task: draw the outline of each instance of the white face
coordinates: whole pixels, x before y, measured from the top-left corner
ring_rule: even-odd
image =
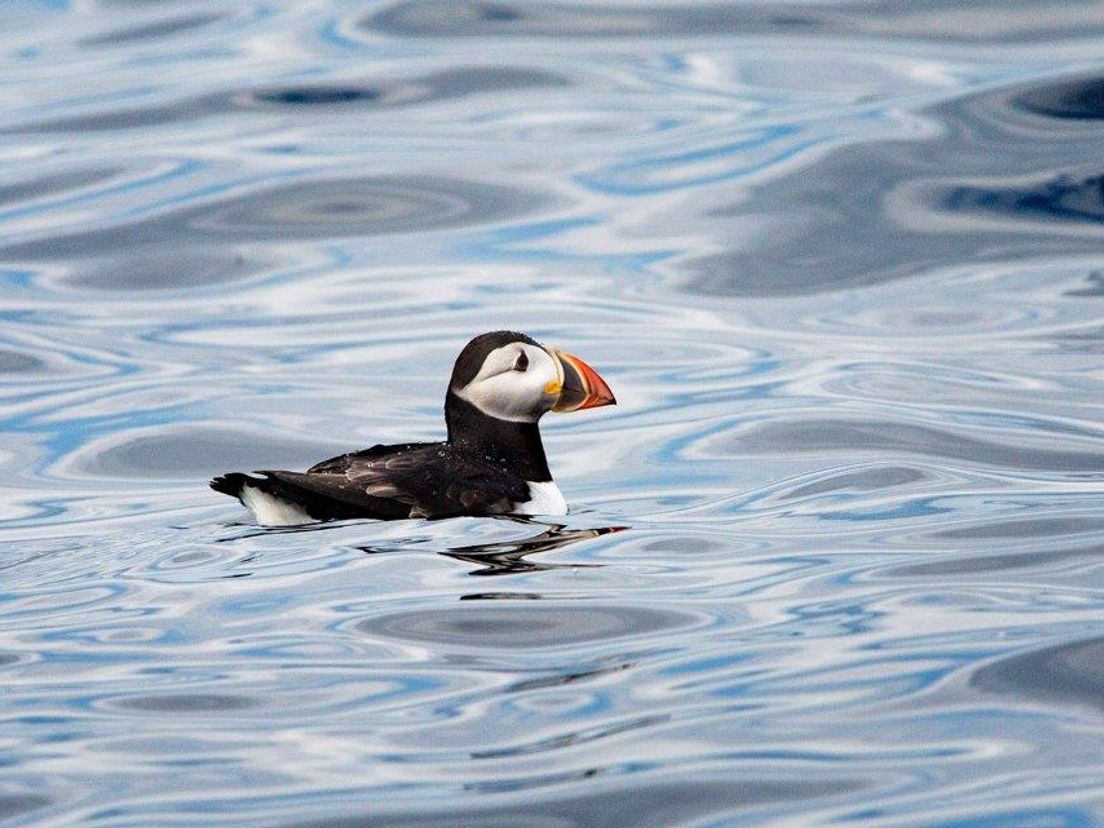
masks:
[[[517,422],[534,422],[555,404],[562,381],[557,363],[544,349],[522,342],[515,342],[493,350],[487,356],[478,374],[465,387],[452,389],[457,396],[471,403],[483,412],[499,419]]]

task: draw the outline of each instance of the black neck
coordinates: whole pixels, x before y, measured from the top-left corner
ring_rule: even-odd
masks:
[[[543,482],[552,480],[547,463],[537,423],[504,421],[485,414],[470,403],[456,396],[450,388],[446,397],[445,412],[449,444],[465,450],[527,481]]]

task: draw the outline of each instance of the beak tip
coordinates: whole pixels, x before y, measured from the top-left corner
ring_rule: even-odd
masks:
[[[559,362],[569,368],[568,379],[565,383],[565,390],[569,387],[575,399],[560,404],[555,410],[564,411],[574,411],[608,405],[616,405],[616,400],[607,383],[594,369],[582,360],[573,355],[558,351],[555,354]]]

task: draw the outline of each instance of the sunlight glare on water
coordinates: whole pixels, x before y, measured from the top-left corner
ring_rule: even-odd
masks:
[[[1084,2],[653,2],[129,3],[17,3],[0,21],[0,561],[1,817],[7,824],[184,825],[1090,825],[1104,820],[1101,681],[1104,676],[1104,447],[1104,168],[1104,11]],[[545,447],[571,514],[552,520],[353,521],[281,530],[258,529],[239,505],[206,489],[209,476],[234,469],[299,468],[354,447],[441,438],[444,386],[458,350],[475,333],[514,328],[584,357],[611,383],[619,406],[544,420]]]

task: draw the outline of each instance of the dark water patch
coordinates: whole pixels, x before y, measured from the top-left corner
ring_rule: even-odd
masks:
[[[689,535],[673,535],[657,540],[649,541],[640,545],[641,551],[654,552],[675,552],[679,554],[695,554],[700,555],[709,554],[731,548],[731,544],[726,544],[722,542],[706,538]]]
[[[343,111],[353,108],[383,110],[484,94],[503,94],[511,91],[569,86],[569,81],[562,76],[548,71],[506,66],[476,66],[450,69],[405,79],[382,79],[358,82],[276,86],[183,99],[166,103],[37,121],[2,130],[8,134],[81,133],[125,130],[185,123],[191,125],[205,117],[254,111],[308,108],[321,114],[328,110]]]
[[[727,449],[736,454],[764,453],[783,454],[825,451],[857,452],[900,453],[926,457],[943,458],[974,464],[1039,471],[1082,472],[1104,470],[1104,452],[1091,450],[1058,450],[992,442],[926,426],[890,422],[826,419],[802,421],[774,422],[758,425],[733,438]]]
[[[482,649],[536,649],[650,634],[663,630],[701,623],[697,616],[674,611],[625,606],[597,606],[589,603],[570,606],[548,606],[538,602],[516,607],[491,602],[465,605],[446,609],[418,610],[389,614],[367,619],[357,624],[359,631],[384,637]]]
[[[1054,342],[1064,351],[1068,353],[1095,354],[1104,354],[1104,336],[1086,336],[1067,335],[1054,337]]]
[[[261,240],[299,240],[360,237],[398,233],[452,229],[513,218],[546,207],[552,200],[546,195],[529,190],[441,177],[412,175],[316,180],[275,186],[122,226],[53,237],[0,248],[0,258],[10,261],[47,260],[112,257],[122,249],[133,255],[146,255],[150,249],[162,248],[162,262],[182,248],[200,250],[211,244]]]
[[[689,259],[682,265],[689,278],[684,286],[690,293],[758,297],[813,293],[892,280],[932,267],[952,257],[950,248],[944,253],[939,247],[954,248],[937,236],[933,238],[901,231],[881,210],[888,191],[901,177],[911,175],[906,157],[897,155],[890,146],[866,145],[841,149],[816,165],[755,191],[753,207],[742,199],[731,206],[719,206],[707,212],[705,225],[717,227],[718,244],[724,246],[723,228],[729,221],[737,227],[750,218],[766,224],[768,241],[741,241],[735,248]],[[846,228],[848,243],[837,243],[842,228]]]
[[[504,600],[508,601],[519,600],[542,600],[544,596],[538,593],[531,593],[512,591],[492,591],[486,592],[469,593],[459,596],[458,600],[463,601],[487,601]],[[474,572],[470,574],[479,574]]]
[[[501,66],[471,67],[460,67],[431,74],[414,82],[413,86],[422,86],[431,90],[425,100],[444,100],[479,94],[542,88],[561,88],[569,86],[570,82],[562,75],[545,70],[537,70],[520,67]],[[394,95],[399,101],[410,96]]]
[[[682,288],[694,294],[763,297],[811,294],[884,283],[967,262],[1003,261],[1020,256],[1036,258],[1098,252],[1099,240],[1078,237],[1067,231],[1068,221],[1082,234],[1084,227],[1100,221],[1099,178],[1057,183],[1055,187],[987,193],[967,184],[913,189],[905,182],[930,172],[917,162],[923,150],[889,146],[868,145],[843,149],[804,173],[755,192],[756,213],[769,224],[768,242],[742,241],[736,248],[686,260],[682,267],[687,276]],[[737,224],[749,216],[749,206],[742,204],[711,211],[709,221],[732,219]],[[968,215],[983,212],[1008,217],[1007,227],[978,228]],[[1037,222],[1025,236],[1022,225],[1028,219]],[[943,173],[954,167],[954,160],[943,162]],[[848,243],[838,243],[844,227]]]
[[[1023,217],[1031,219],[1056,219],[1063,222],[1099,224],[1104,221],[1104,175],[1096,174],[1087,177],[1063,176],[1039,182],[1026,182],[1021,186],[999,187],[984,187],[968,185],[952,187],[935,196],[935,200],[946,210],[959,213],[991,213],[1012,218]]]
[[[975,325],[983,321],[984,315],[975,309],[949,310],[918,310],[906,311],[910,327],[923,328],[956,328],[965,329],[971,325]]]
[[[919,113],[941,128],[923,140],[868,141],[840,147],[827,155],[725,202],[726,196],[702,201],[700,225],[712,228],[716,253],[685,258],[678,265],[686,291],[697,294],[764,297],[807,294],[882,283],[963,264],[1099,254],[1100,240],[1096,231],[1104,219],[1104,176],[1101,172],[1099,134],[1078,120],[1026,118],[1021,100],[1032,92],[1021,84],[949,100]],[[733,242],[724,238],[730,225]]]
[[[555,799],[533,795],[530,802],[448,808],[427,803],[418,809],[421,813],[397,813],[384,803],[359,815],[335,816],[293,824],[295,828],[455,828],[461,826],[488,828],[610,828],[633,825],[683,825],[722,821],[746,809],[769,804],[795,802],[840,796],[860,790],[870,784],[852,779],[745,779],[734,775],[726,778],[704,778],[670,781],[638,780],[632,785],[603,785],[604,789],[583,795],[562,795]]]
[[[449,228],[488,222],[527,211],[547,201],[536,195],[501,186],[425,176],[382,176],[374,178],[349,179],[293,184],[243,197],[187,216],[184,221],[189,227],[202,232],[254,238],[308,238],[357,236]]]
[[[89,114],[38,121],[7,128],[0,132],[14,135],[48,133],[86,133],[135,129],[185,122],[192,123],[204,117],[232,111],[233,107],[229,105],[227,96],[195,98],[138,108],[99,111]]]
[[[1087,274],[1086,279],[1087,285],[1083,287],[1067,291],[1062,294],[1069,297],[1104,297],[1104,272],[1098,270],[1094,270]],[[1100,339],[1103,332],[1097,332],[1092,335],[1092,339]],[[1075,338],[1083,334],[1068,335]]]
[[[971,687],[989,693],[1008,695],[1050,703],[1061,703],[1093,708],[1104,713],[1104,695],[1100,692],[1104,684],[1104,637],[1063,644],[1001,659],[978,670],[970,679]]]
[[[0,206],[6,207],[44,198],[52,195],[74,191],[112,178],[125,171],[121,168],[82,168],[38,176],[22,181],[0,184]]]
[[[919,469],[896,466],[883,467],[849,472],[831,476],[796,488],[784,495],[782,499],[792,499],[840,491],[873,491],[908,485],[925,479],[929,476]]]
[[[1052,334],[1049,339],[1067,353],[1096,354],[1104,354],[1104,328],[1089,328],[1069,332]],[[1066,295],[1078,296],[1078,292]]]
[[[1028,569],[1046,572],[1063,563],[1075,560],[1099,560],[1104,553],[1104,546],[1086,549],[1053,551],[1046,550],[978,556],[943,558],[938,560],[886,569],[883,573],[889,577],[920,578],[1000,573],[1007,571]]]
[[[267,90],[260,90],[254,93],[255,100],[262,103],[299,106],[325,106],[366,101],[378,101],[382,95],[379,90],[368,88],[360,88],[349,86],[313,86],[311,87],[286,87]]]
[[[205,249],[176,248],[170,251],[160,249],[148,250],[141,253],[121,252],[117,257],[80,262],[64,280],[71,284],[108,291],[141,291],[186,289],[236,281],[263,273],[271,264],[228,250],[212,247]]]
[[[509,66],[491,67],[464,67],[437,72],[414,78],[379,81],[373,84],[330,86],[290,86],[259,90],[252,93],[253,101],[263,105],[324,107],[366,103],[376,109],[415,105],[476,95],[528,89],[564,87],[570,84],[564,77],[549,72]]]
[[[153,433],[144,433],[81,457],[76,466],[85,473],[109,477],[164,479],[180,479],[203,478],[230,470],[251,470],[259,468],[304,468],[323,458],[339,453],[332,444],[296,442],[274,439],[252,432],[201,426],[180,425]]]
[[[12,665],[23,660],[23,659],[19,654],[4,652],[0,652],[0,668]]]
[[[951,540],[1001,538],[1009,539],[1024,538],[1057,537],[1074,534],[1104,531],[1104,519],[1066,517],[1068,518],[1039,518],[1028,520],[1010,520],[963,528],[946,530],[936,533],[933,537]]]
[[[219,20],[224,19],[225,15],[212,13],[193,13],[121,29],[79,41],[80,45],[93,46],[126,44],[137,41],[150,41],[177,34],[208,25]]]
[[[45,369],[45,362],[33,355],[6,349],[0,349],[0,374],[14,374],[35,373]]]
[[[193,713],[226,712],[245,709],[256,706],[256,701],[250,698],[236,695],[203,693],[193,694],[156,694],[137,696],[114,701],[114,706],[125,709],[153,713],[179,713],[184,714]]]
[[[734,9],[719,5],[662,8],[619,5],[588,6],[579,4],[484,2],[477,0],[413,0],[397,4],[362,20],[360,25],[366,29],[407,36],[456,37],[511,37],[594,38],[696,35],[729,31],[738,26],[747,31],[768,24],[774,16],[769,10],[752,7]]]
[[[1034,113],[1055,118],[1083,120],[1098,120],[1104,118],[1104,77],[1097,76],[1063,81],[1035,88],[1013,98],[1013,105]]]
[[[780,5],[771,3],[658,5],[608,4],[594,5],[496,0],[407,0],[364,18],[359,24],[363,29],[410,37],[499,37],[592,38],[778,35],[871,35],[883,38],[917,38],[952,41],[1035,41],[1087,36],[1091,32],[1104,30],[1104,10],[1092,2],[1045,2],[1011,9],[1003,0],[974,0],[967,6],[948,0],[889,0],[832,4],[797,2]]]
[[[46,796],[35,794],[2,794],[0,798],[0,819],[9,819],[53,805],[53,800]]]

